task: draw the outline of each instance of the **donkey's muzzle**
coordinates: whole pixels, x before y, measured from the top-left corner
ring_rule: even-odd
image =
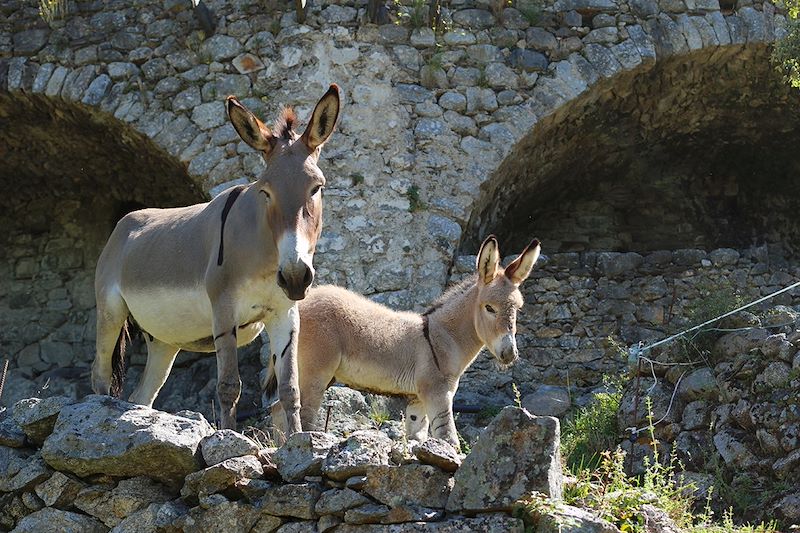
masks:
[[[288,298],[295,301],[304,299],[307,293],[308,288],[313,281],[314,275],[313,271],[308,266],[304,265],[302,267],[294,270],[289,274],[285,274],[283,270],[279,270],[277,274],[277,285],[284,291]]]
[[[518,350],[516,344],[515,338],[512,334],[508,336],[504,337],[501,343],[501,348],[498,354],[498,358],[502,364],[507,365],[512,363],[518,358]]]

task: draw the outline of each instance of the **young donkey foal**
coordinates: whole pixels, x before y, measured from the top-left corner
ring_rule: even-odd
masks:
[[[298,357],[302,423],[305,430],[312,428],[325,390],[335,380],[357,389],[384,394],[408,396],[410,400],[406,415],[406,430],[408,438],[425,440],[429,426],[433,436],[447,441],[459,450],[459,443],[453,418],[452,403],[461,376],[485,345],[504,366],[512,363],[518,355],[515,338],[517,312],[524,302],[518,287],[529,275],[540,253],[539,241],[535,240],[505,269],[500,267],[497,241],[492,235],[483,242],[477,261],[477,274],[448,291],[422,315],[409,312],[396,312],[340,287],[322,286],[311,290],[307,298],[299,303],[301,324]],[[273,406],[273,416],[280,428],[282,404]]]
[[[179,349],[217,353],[217,391],[223,428],[236,428],[236,406],[241,390],[236,347],[249,343],[266,327],[273,348],[272,363],[277,368],[278,392],[290,432],[301,431],[296,359],[299,319],[296,301],[303,299],[314,276],[312,260],[321,225],[323,175],[317,165],[321,146],[331,136],[338,116],[340,102],[338,88],[333,84],[316,106],[304,134],[298,135],[292,130],[296,115],[286,108],[272,131],[232,96],[227,98],[227,114],[242,140],[263,154],[268,167],[255,183],[228,189],[210,202],[174,209],[146,209],[128,214],[119,221],[100,256],[96,270],[97,331],[96,356],[92,369],[92,385],[95,393],[119,395],[122,375],[112,356],[119,339],[120,360],[128,317],[133,317],[145,334],[148,356],[144,374],[129,400],[151,406],[167,377]]]

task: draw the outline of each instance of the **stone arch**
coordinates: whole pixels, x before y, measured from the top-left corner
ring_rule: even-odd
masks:
[[[628,27],[629,39],[610,48],[593,44],[556,65],[554,77],[540,80],[531,96],[537,107],[532,127],[521,137],[482,187],[462,240],[461,250],[472,251],[485,233],[494,232],[513,248],[521,247],[534,234],[549,240],[550,251],[647,251],[660,249],[733,247],[739,249],[796,236],[799,228],[793,216],[800,202],[790,191],[796,187],[798,164],[792,155],[800,96],[782,81],[769,62],[770,44],[780,33],[780,16],[744,8],[734,15],[679,16],[676,21],[661,15],[649,25]]]
[[[93,265],[116,221],[127,211],[144,206],[163,207],[196,203],[207,198],[183,163],[146,135],[109,113],[110,83],[103,74],[88,80],[87,69],[63,70],[60,83],[49,84],[59,67],[40,67],[15,60],[0,79],[0,184],[2,188],[0,253],[0,342],[13,364],[31,375],[15,376],[23,379],[50,372],[84,374],[93,357],[94,329]],[[6,398],[14,399],[14,386],[27,387],[27,379],[9,380]],[[63,385],[81,380],[55,380]],[[75,87],[80,79],[84,90]]]

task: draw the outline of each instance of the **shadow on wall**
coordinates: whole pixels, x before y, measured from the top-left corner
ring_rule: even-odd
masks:
[[[696,247],[708,250],[721,247],[741,248],[768,243],[796,241],[800,228],[796,215],[799,207],[800,162],[794,153],[799,137],[800,93],[784,83],[769,63],[769,48],[762,43],[693,52],[646,65],[602,81],[539,122],[515,148],[484,187],[461,247],[470,254],[487,231],[497,233],[503,247],[519,248],[533,236],[541,237],[545,253],[579,251],[645,251]]]
[[[94,303],[93,282],[95,261],[117,220],[127,212],[143,206],[176,206],[200,202],[206,198],[189,178],[184,165],[171,158],[146,138],[112,117],[83,107],[41,97],[0,94],[0,187],[5,193],[0,199],[0,225],[5,229],[0,237],[0,345],[11,360],[11,373],[2,402],[9,403],[19,394],[31,395],[51,377],[63,377],[58,382],[88,384],[88,368],[94,356]]]

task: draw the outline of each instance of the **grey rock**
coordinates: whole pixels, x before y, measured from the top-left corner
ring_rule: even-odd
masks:
[[[712,369],[706,367],[693,370],[682,378],[678,392],[684,400],[689,401],[700,399],[712,399],[719,390],[719,387]]]
[[[730,429],[725,429],[715,434],[713,440],[716,449],[722,457],[727,465],[731,467],[746,470],[751,468],[757,463],[757,459],[744,442],[745,436],[741,434],[738,430]]]
[[[234,95],[244,99],[250,92],[251,83],[249,76],[238,74],[222,74],[217,77],[215,82],[216,94],[220,97],[226,97],[229,95]]]
[[[468,114],[472,114],[483,111],[490,112],[495,111],[498,107],[496,96],[494,92],[490,89],[486,89],[475,87],[469,87],[466,89],[467,111]]]
[[[312,482],[302,484],[295,484],[275,486],[267,490],[260,502],[262,512],[270,515],[308,519],[318,518],[314,508],[321,495],[320,487]]]
[[[435,46],[436,40],[434,31],[428,27],[423,27],[419,28],[416,28],[411,32],[410,43],[417,48],[425,48]]]
[[[447,75],[442,68],[429,65],[424,65],[420,70],[420,82],[425,88],[432,89],[440,88],[441,89],[445,89],[449,87]]]
[[[22,448],[25,444],[26,435],[21,427],[13,418],[9,417],[0,421],[0,446],[15,448]]]
[[[164,58],[153,58],[141,65],[141,69],[142,73],[146,79],[155,82],[173,73],[173,69]]]
[[[598,28],[591,31],[582,39],[585,44],[615,44],[619,39],[619,33],[617,27],[605,27],[601,28]]]
[[[689,430],[708,428],[710,411],[709,404],[703,400],[696,400],[687,404],[684,410],[681,422],[684,429]]]
[[[367,473],[367,478],[363,491],[382,503],[392,506],[405,505],[414,505],[432,508],[444,508],[453,485],[453,480],[450,475],[437,468],[428,465],[414,464],[408,464],[399,466],[391,466],[387,465],[371,467]]]
[[[192,109],[201,104],[202,100],[200,92],[200,89],[195,86],[191,86],[177,94],[172,100],[172,107],[173,111],[187,111]]]
[[[683,530],[677,526],[677,525],[664,510],[649,504],[645,504],[639,507],[647,525],[647,531],[654,533],[681,533]]]
[[[418,85],[397,83],[394,88],[397,93],[400,103],[413,104],[421,103],[434,100],[432,91]]]
[[[245,502],[229,501],[221,497],[212,501],[205,507],[201,506],[191,509],[188,515],[175,524],[181,526],[178,530],[187,533],[206,533],[210,531],[229,532],[250,531],[259,521],[262,513],[254,506]]]
[[[108,527],[114,527],[127,517],[153,503],[163,503],[168,501],[173,497],[173,493],[160,484],[147,477],[135,477],[128,479],[121,480],[117,486],[110,489],[107,485],[96,485],[85,488],[78,493],[74,502],[75,507],[100,520]]]
[[[43,48],[49,37],[50,29],[28,29],[14,34],[13,39],[13,44],[15,55],[33,55]]]
[[[421,139],[430,139],[437,138],[447,133],[448,131],[446,124],[439,120],[428,118],[422,118],[417,121],[414,131],[415,136]]]
[[[38,453],[32,454],[27,450],[4,447],[0,447],[0,492],[13,492],[32,489],[37,485],[49,478],[52,473]]]
[[[320,517],[317,523],[317,531],[320,533],[324,533],[332,530],[338,526],[343,523],[343,519],[335,515],[324,515]]]
[[[409,30],[403,26],[391,24],[387,24],[379,26],[379,34],[381,42],[388,44],[403,44],[409,41]]]
[[[25,517],[17,524],[14,533],[40,533],[43,531],[60,531],[74,533],[103,533],[108,530],[101,522],[94,518],[82,514],[46,507]]]
[[[200,440],[214,431],[207,423],[191,420],[103,396],[90,395],[80,403],[65,407],[59,415],[52,434],[47,438],[42,449],[42,457],[54,468],[84,476],[97,473],[119,476],[135,476],[144,475],[167,482],[175,483],[200,467],[197,452]]]
[[[537,490],[555,499],[561,499],[563,480],[560,461],[560,433],[558,420],[550,417],[534,417],[524,409],[505,407],[483,432],[469,454],[455,474],[455,484],[447,502],[448,511],[468,510],[472,511],[501,510],[508,509],[520,496]]]
[[[272,457],[282,478],[291,482],[301,481],[305,476],[312,476],[319,475],[322,471],[322,464],[331,449],[339,443],[338,439],[331,434],[319,432],[299,432],[290,436],[287,441]]]
[[[116,81],[128,79],[137,75],[140,69],[133,63],[129,62],[113,62],[108,64],[108,74],[112,80]]]
[[[498,47],[491,44],[476,44],[467,47],[467,57],[474,63],[482,64],[494,62],[503,60]]]
[[[789,385],[792,373],[790,364],[779,361],[775,361],[768,364],[764,371],[759,374],[754,381],[753,386],[757,390],[761,388],[770,390],[783,388]]]
[[[242,47],[239,41],[235,38],[224,34],[218,33],[204,41],[200,46],[200,55],[210,58],[211,60],[220,62],[234,58],[242,52]]]
[[[347,510],[344,515],[344,519],[347,524],[379,524],[389,514],[390,510],[389,506],[373,503],[369,503],[358,507]]]
[[[449,91],[441,95],[438,103],[442,108],[459,112],[466,111],[466,97],[460,93],[452,91]]]
[[[105,74],[101,74],[90,83],[81,101],[87,105],[94,106],[99,104],[111,88],[112,82],[111,78]]]
[[[592,513],[588,510],[556,502],[551,505],[543,505],[540,513],[536,533],[621,533],[616,526]]]
[[[85,486],[82,482],[60,472],[54,472],[52,476],[35,487],[35,493],[42,501],[45,506],[49,507],[53,507],[66,510],[72,506],[78,494]]]
[[[474,44],[476,42],[476,38],[474,34],[462,29],[454,29],[456,30],[449,31],[444,34],[443,39],[444,43],[449,46],[470,45]]]
[[[451,78],[452,84],[456,86],[470,86],[477,85],[481,77],[481,73],[479,69],[472,67],[456,67],[453,71]]]
[[[569,392],[567,388],[549,385],[541,385],[532,393],[525,396],[522,400],[522,406],[532,414],[539,416],[559,416],[567,412],[571,406],[571,400]]]
[[[382,433],[374,430],[355,431],[351,436],[330,450],[322,465],[322,474],[334,480],[343,481],[353,476],[364,475],[372,465],[388,465],[392,447],[392,441]]]
[[[453,21],[458,25],[472,29],[487,29],[492,27],[495,23],[495,17],[488,11],[480,9],[465,9],[457,11],[453,14]]]
[[[180,492],[183,497],[197,496],[201,499],[209,495],[231,488],[246,479],[257,479],[264,475],[263,469],[258,458],[252,455],[229,458],[200,471],[194,472],[186,476],[184,485]]]
[[[189,508],[179,500],[162,503],[153,503],[142,509],[131,514],[126,518],[119,522],[112,530],[113,533],[135,533],[169,531],[175,531],[176,526],[185,515],[189,512]]]
[[[257,455],[260,447],[250,438],[235,431],[228,429],[216,430],[213,434],[204,438],[200,443],[200,447],[203,458],[207,465],[212,466],[231,458],[249,455]]]
[[[41,445],[45,439],[53,430],[58,415],[65,406],[75,403],[73,399],[65,396],[56,396],[43,399],[33,398],[21,400],[13,405],[13,418],[30,440],[37,445]]]
[[[334,514],[341,515],[347,510],[370,503],[370,500],[361,494],[349,488],[342,489],[333,489],[323,492],[320,497],[315,506],[315,512],[319,515],[325,515]]]
[[[548,60],[544,54],[532,50],[522,49],[516,49],[511,52],[510,60],[513,66],[525,72],[541,72],[546,70],[548,65]]]
[[[421,463],[435,466],[447,472],[455,472],[461,464],[461,459],[453,446],[443,440],[435,438],[430,438],[421,444],[414,446],[413,453]]]
[[[519,85],[518,80],[518,76],[515,71],[503,63],[489,63],[484,70],[484,75],[487,83],[495,90],[506,89],[516,89]]]
[[[215,101],[201,104],[194,107],[192,114],[192,121],[196,123],[201,129],[206,130],[220,126],[226,122],[224,103]]]
[[[354,7],[337,5],[330,5],[323,9],[320,15],[322,19],[329,23],[345,23],[354,21],[357,15],[357,11]]]
[[[32,90],[33,93],[43,93],[46,89],[48,83],[56,67],[53,63],[46,63],[39,68],[33,81]]]

